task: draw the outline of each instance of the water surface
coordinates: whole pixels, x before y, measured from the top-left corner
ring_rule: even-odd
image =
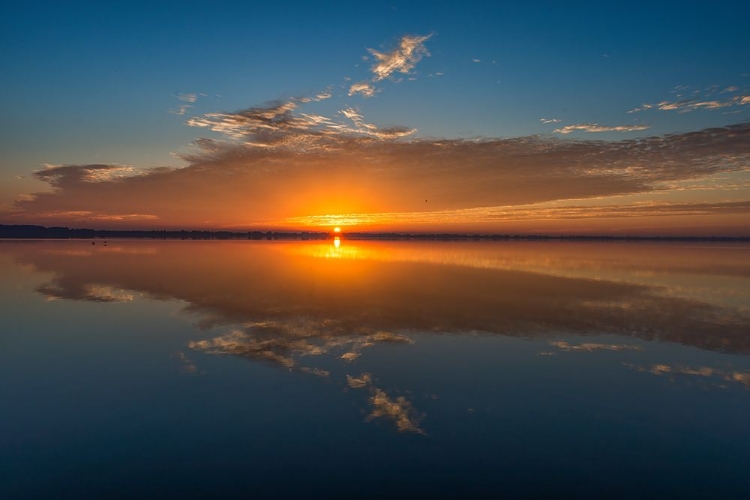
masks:
[[[107,241],[0,241],[1,386],[0,498],[179,498],[452,496],[477,497],[566,495],[581,498],[749,498],[750,489],[750,246],[741,244],[523,242],[429,242]]]

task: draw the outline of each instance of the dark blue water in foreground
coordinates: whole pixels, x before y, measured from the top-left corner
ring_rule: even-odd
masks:
[[[337,498],[434,497],[539,498],[750,498],[750,246],[696,244],[353,242],[258,242],[102,241],[0,242],[0,498]]]

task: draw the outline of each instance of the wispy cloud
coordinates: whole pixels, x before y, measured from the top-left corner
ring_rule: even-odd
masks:
[[[352,96],[356,94],[360,94],[366,97],[373,97],[376,93],[376,89],[371,83],[367,82],[359,82],[351,85],[349,89],[348,95]]]
[[[695,216],[750,214],[750,202],[692,203],[657,203],[606,205],[558,205],[551,207],[544,204],[486,207],[440,211],[368,213],[353,213],[329,215],[317,215],[289,218],[288,223],[316,227],[343,224],[349,225],[372,226],[388,224],[401,224],[411,226],[415,224],[444,224],[448,226],[459,223],[484,224],[505,221],[523,221],[601,219],[640,217]]]
[[[301,97],[293,99],[298,101],[302,103],[317,102],[329,99],[333,96],[332,92],[330,88],[329,88],[324,91],[319,93],[312,97]]]
[[[545,124],[558,123],[562,121],[561,119],[554,119],[556,118],[549,119],[545,118],[541,118],[540,121],[541,123]]]
[[[363,135],[380,139],[395,139],[413,134],[417,130],[404,127],[392,127],[380,128],[372,123],[367,123],[361,113],[353,108],[347,108],[338,112],[349,120],[349,124],[320,115],[305,113],[295,113],[304,101],[293,99],[288,101],[278,101],[232,113],[210,113],[200,117],[194,117],[186,122],[190,126],[207,128],[226,135],[234,139],[242,140],[246,146],[269,148],[325,149],[334,145],[343,135]]]
[[[185,104],[178,106],[177,108],[168,110],[169,113],[181,116],[185,115],[187,112],[192,106]]]
[[[714,100],[710,101],[688,100],[682,100],[680,101],[675,101],[671,102],[667,101],[663,101],[657,104],[656,108],[663,111],[673,111],[688,112],[703,109],[718,109],[731,106],[735,104],[735,101],[718,101]]]
[[[594,123],[592,124],[579,124],[562,127],[554,130],[554,132],[562,134],[568,134],[577,131],[581,131],[590,133],[613,132],[626,132],[641,131],[649,129],[651,126],[643,125],[632,125],[610,126],[604,126]]]
[[[672,90],[672,94],[679,98],[678,100],[663,100],[657,103],[646,103],[627,112],[630,114],[637,113],[649,110],[670,111],[676,111],[679,113],[685,113],[702,110],[713,110],[750,104],[750,96],[746,95],[739,95],[740,88],[735,86],[730,86],[720,91],[716,84],[705,89],[697,89],[687,93],[685,91],[690,88],[687,86],[679,86]],[[732,96],[726,96],[722,99],[716,99],[712,97],[718,94],[739,94]]]
[[[382,139],[396,139],[408,136],[415,133],[417,129],[410,129],[405,127],[397,126],[385,128],[379,128],[372,124],[366,123],[363,116],[357,111],[352,108],[348,108],[340,111],[344,116],[353,122],[357,132]]]
[[[179,116],[185,115],[189,109],[193,107],[192,104],[197,101],[198,95],[193,93],[183,93],[175,95],[177,99],[186,104],[181,104],[175,109],[170,109],[168,112]]]
[[[47,164],[44,169],[34,172],[34,176],[38,179],[47,182],[53,186],[58,187],[64,187],[69,184],[86,183],[96,183],[110,181],[131,176],[136,175],[137,171],[132,167],[128,166],[105,164],[96,164],[81,166],[57,165],[51,165]]]
[[[399,73],[408,74],[423,57],[430,55],[423,43],[431,38],[432,34],[424,36],[403,36],[399,42],[398,47],[389,52],[380,52],[374,49],[367,49],[375,59],[375,64],[370,68],[374,75],[373,80],[378,81],[388,78],[394,73]]]
[[[642,106],[632,109],[626,113],[631,114],[643,111],[650,109],[651,109],[655,106],[652,104],[643,104]]]

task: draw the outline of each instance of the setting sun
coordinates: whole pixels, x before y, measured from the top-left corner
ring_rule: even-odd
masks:
[[[340,233],[341,231],[340,227],[335,227],[333,231],[335,232],[333,233]]]

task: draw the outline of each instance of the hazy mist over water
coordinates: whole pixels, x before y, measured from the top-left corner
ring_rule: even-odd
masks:
[[[152,497],[207,498],[297,496],[339,498],[423,495],[536,497],[564,492],[578,498],[746,498],[750,490],[750,289],[750,245],[694,243],[472,242],[372,242],[341,239],[315,242],[101,240],[95,241],[0,241],[0,311],[3,327],[0,354],[0,396],[7,407],[0,416],[0,498],[113,498]]]

